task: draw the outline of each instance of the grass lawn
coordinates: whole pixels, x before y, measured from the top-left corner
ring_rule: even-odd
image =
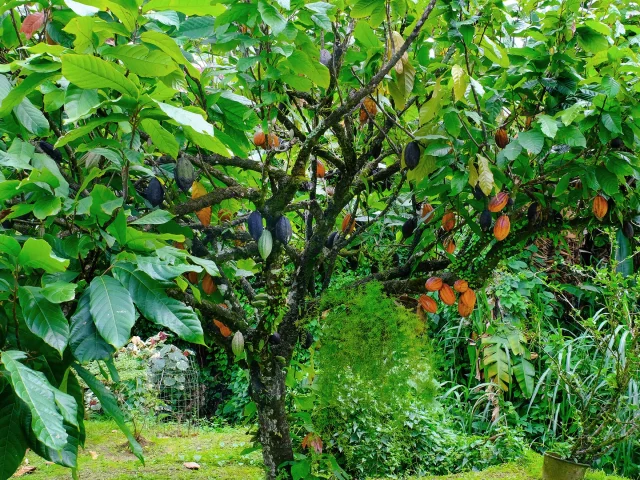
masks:
[[[79,479],[102,480],[125,480],[138,478],[151,480],[214,479],[255,480],[263,478],[260,453],[256,452],[241,456],[242,451],[250,446],[250,439],[242,429],[201,429],[184,436],[173,436],[170,430],[157,432],[150,429],[143,433],[149,443],[145,445],[145,467],[126,448],[124,436],[118,431],[114,423],[106,421],[88,421],[86,447],[81,451],[79,459]],[[459,475],[422,477],[422,480],[537,480],[541,479],[542,457],[530,451],[525,458],[517,462],[490,468],[481,472],[471,472]],[[28,464],[37,468],[33,473],[24,477],[30,480],[47,479],[66,480],[71,478],[70,471],[62,467],[46,463],[30,451],[27,456]],[[600,472],[589,472],[587,480],[624,480],[620,477],[608,476]],[[190,471],[183,466],[183,462],[197,462],[200,466],[199,471]]]

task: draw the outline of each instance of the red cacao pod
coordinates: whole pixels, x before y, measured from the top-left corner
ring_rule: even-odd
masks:
[[[265,145],[266,141],[266,137],[263,131],[259,131],[255,133],[253,138],[253,142],[256,147],[262,147]]]
[[[437,312],[437,304],[435,300],[429,296],[427,295],[421,295],[419,299],[419,303],[423,310],[429,313],[433,314]]]
[[[445,231],[451,231],[454,227],[455,229],[456,221],[455,212],[448,212],[443,216],[442,221],[442,226]]]
[[[504,240],[508,235],[510,231],[510,221],[508,216],[502,214],[497,220],[494,227],[494,237],[499,241]]]
[[[316,174],[317,178],[324,178],[325,176],[326,170],[324,165],[321,161],[317,160],[316,170]]]
[[[465,317],[469,316],[472,312],[474,307],[470,307],[466,304],[460,300],[458,303],[458,311],[460,315],[460,316]]]
[[[456,248],[456,246],[453,240],[450,239],[444,242],[444,247],[446,251],[450,254],[453,254]]]
[[[502,149],[506,147],[509,142],[508,134],[504,128],[501,128],[496,131],[495,136],[495,142],[498,147]]]
[[[425,202],[422,206],[421,215],[421,217],[425,223],[427,223],[431,221],[434,215],[433,214],[434,209],[430,204]]]
[[[500,212],[507,204],[509,200],[509,195],[505,192],[500,192],[495,196],[493,197],[489,203],[488,208],[490,212]]]

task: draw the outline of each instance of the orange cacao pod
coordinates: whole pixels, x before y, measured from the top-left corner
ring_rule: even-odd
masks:
[[[280,143],[280,140],[278,136],[272,133],[270,133],[268,137],[268,143],[270,148],[275,148],[279,147]]]
[[[500,192],[495,196],[493,197],[489,203],[488,208],[490,212],[498,212],[502,210],[508,203],[509,197],[508,193],[504,192]]]
[[[326,170],[324,165],[321,161],[317,160],[316,172],[317,178],[324,178],[325,176]]]
[[[442,287],[439,291],[439,297],[442,302],[448,305],[453,305],[456,300],[455,294],[452,288],[447,284],[443,283]]]
[[[496,145],[502,149],[506,147],[509,142],[508,134],[504,128],[500,128],[496,131],[495,136],[495,141]]]
[[[419,298],[419,303],[423,310],[427,312],[432,314],[437,312],[437,304],[434,299],[427,295],[421,295]]]
[[[608,208],[608,203],[606,199],[601,195],[597,195],[593,201],[593,205],[592,209],[595,216],[600,220],[607,214]]]
[[[197,272],[188,272],[187,275],[187,279],[188,279],[190,283],[195,285],[197,283],[198,277]]]
[[[427,223],[431,221],[434,215],[433,214],[434,209],[430,204],[425,202],[422,206],[421,215],[421,217],[425,223]]]
[[[455,282],[453,287],[457,292],[462,293],[466,292],[468,289],[468,282],[464,280],[460,279]]]
[[[456,248],[456,246],[453,240],[449,239],[444,244],[445,249],[449,254],[453,254]]]
[[[426,281],[425,286],[426,290],[431,291],[439,291],[443,286],[443,282],[441,278],[437,277],[431,277]]]
[[[183,242],[174,242],[173,245],[175,248],[184,250],[185,248],[185,246]]]
[[[214,282],[212,277],[207,273],[206,273],[202,281],[202,288],[205,293],[205,294],[209,295],[215,292],[217,288],[215,283]]]
[[[460,298],[460,302],[464,304],[465,304],[465,306],[471,309],[475,308],[476,299],[476,295],[474,291],[470,288],[468,288],[465,292],[461,294]]]
[[[443,216],[442,221],[442,226],[445,231],[451,231],[454,227],[455,229],[456,222],[455,213],[453,212],[448,212]]]
[[[259,131],[255,133],[253,138],[253,142],[256,147],[262,147],[265,145],[266,139],[265,135],[263,131]]]
[[[497,220],[494,227],[494,237],[499,241],[504,240],[508,235],[510,231],[510,221],[508,216],[502,214]]]
[[[460,316],[465,317],[469,316],[472,312],[474,307],[470,307],[466,304],[460,300],[458,303],[458,311],[460,315]]]
[[[342,222],[341,228],[342,232],[346,234],[351,233],[355,230],[355,220],[352,220],[351,214],[347,214],[344,218]]]

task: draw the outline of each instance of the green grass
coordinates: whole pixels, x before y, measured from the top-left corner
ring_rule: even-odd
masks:
[[[87,439],[85,448],[79,453],[79,479],[102,480],[125,480],[137,478],[151,480],[213,479],[226,480],[257,480],[263,478],[262,461],[259,451],[243,456],[242,451],[251,446],[249,436],[240,429],[224,428],[215,430],[199,429],[188,434],[185,427],[181,428],[183,436],[176,436],[171,428],[148,429],[143,434],[148,443],[144,445],[145,457],[144,467],[127,449],[124,438],[112,421],[88,421],[87,425]],[[422,480],[541,480],[542,457],[530,451],[522,460],[490,468],[481,472],[470,472],[456,475],[421,477]],[[46,462],[30,451],[27,455],[29,465],[36,466],[37,470],[26,478],[30,479],[65,480],[72,478],[69,470]],[[621,477],[607,475],[601,472],[588,472],[586,480],[625,480]],[[195,461],[201,466],[199,471],[188,471],[182,464],[188,461]]]

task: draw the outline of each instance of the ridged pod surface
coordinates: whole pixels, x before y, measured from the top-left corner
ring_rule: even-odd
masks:
[[[286,216],[281,216],[276,223],[275,228],[275,236],[277,240],[284,244],[288,244],[292,236],[292,228],[291,224],[289,220]]]
[[[438,291],[442,288],[443,284],[443,280],[439,277],[431,277],[426,281],[425,286],[426,290],[434,292],[434,291]]]
[[[437,312],[437,304],[435,300],[429,296],[427,295],[421,295],[419,298],[419,303],[423,310],[429,313],[433,314]]]
[[[273,241],[272,236],[270,231],[265,229],[262,233],[261,237],[258,241],[258,250],[260,255],[263,260],[266,260],[270,254],[272,250],[273,245]]]
[[[608,212],[608,203],[606,199],[601,195],[597,195],[594,199],[592,209],[595,216],[601,221]]]
[[[177,161],[176,166],[174,172],[174,178],[179,188],[186,194],[192,186],[195,179],[195,172],[193,166],[189,160],[184,157],[180,157]]]
[[[243,334],[239,331],[237,331],[234,335],[232,339],[231,346],[233,352],[235,356],[241,355],[244,350],[244,339]]]
[[[402,230],[403,238],[405,239],[411,237],[413,234],[415,230],[417,225],[417,220],[413,217],[409,219],[402,225]]]
[[[495,136],[495,140],[496,144],[499,148],[503,149],[507,146],[509,142],[509,138],[507,132],[504,128],[501,128],[496,131]]]
[[[508,235],[510,231],[510,221],[508,216],[503,215],[498,218],[494,227],[494,237],[499,241],[504,240]]]
[[[448,305],[452,305],[455,303],[456,299],[455,293],[451,287],[447,283],[443,283],[442,287],[439,291],[439,297],[442,302]]]
[[[406,145],[404,152],[405,165],[411,170],[415,169],[418,166],[420,158],[420,147],[418,143],[413,141]]]
[[[154,208],[163,203],[164,197],[164,188],[158,179],[154,177],[152,178],[144,192],[144,196]]]
[[[455,229],[456,221],[455,212],[447,212],[442,218],[442,226],[445,231],[449,231],[453,230],[454,227]]]
[[[254,240],[258,241],[260,238],[264,229],[263,225],[262,216],[259,211],[253,211],[247,219],[247,226],[249,233]]]
[[[351,233],[355,230],[355,220],[352,220],[351,214],[347,214],[344,218],[342,222],[341,227],[342,232],[346,234]]]
[[[494,213],[499,212],[506,206],[509,200],[509,194],[505,192],[500,192],[492,198],[490,202],[488,207],[489,211]]]
[[[455,282],[453,287],[457,292],[462,293],[466,292],[469,289],[468,282],[465,280],[460,279]]]

